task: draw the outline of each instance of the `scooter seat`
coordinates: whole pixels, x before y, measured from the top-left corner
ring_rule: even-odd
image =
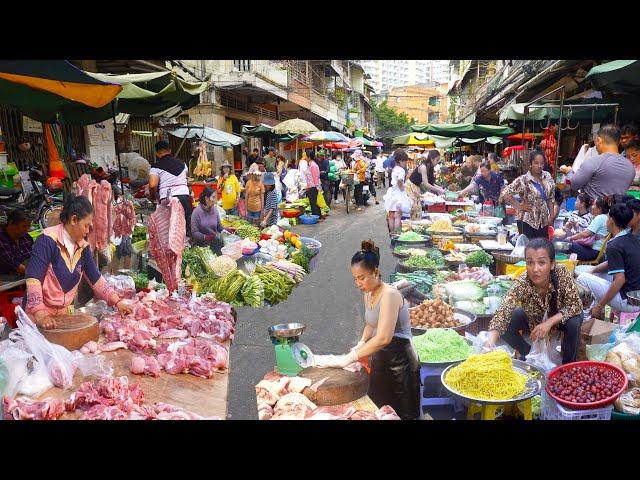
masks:
[[[0,196],[3,196],[7,197],[16,195],[21,193],[21,190],[19,189],[0,186]]]

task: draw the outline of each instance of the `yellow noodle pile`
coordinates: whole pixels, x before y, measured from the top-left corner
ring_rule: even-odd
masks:
[[[458,392],[466,396],[482,400],[505,400],[514,398],[524,391],[527,380],[526,376],[513,370],[511,357],[503,350],[495,350],[488,353],[477,355],[472,355],[465,361],[450,370],[445,377],[447,385]]]

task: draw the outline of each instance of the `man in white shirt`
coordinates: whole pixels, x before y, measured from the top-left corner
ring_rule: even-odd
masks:
[[[187,182],[187,173],[188,169],[185,163],[181,160],[172,156],[169,143],[163,140],[156,143],[155,147],[157,160],[151,168],[149,172],[149,198],[153,201],[159,200],[161,202],[167,198],[169,190],[171,191],[171,196],[178,198],[182,205],[185,212],[186,226],[186,235],[190,236],[190,222],[192,210],[190,191]]]

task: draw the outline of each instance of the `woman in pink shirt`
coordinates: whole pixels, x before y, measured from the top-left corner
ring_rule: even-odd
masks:
[[[318,207],[317,200],[320,184],[320,172],[319,167],[315,160],[315,152],[311,150],[306,153],[309,161],[309,166],[305,173],[307,188],[307,196],[309,199],[311,210],[313,215],[321,216],[320,208]]]
[[[93,207],[87,198],[82,196],[71,196],[65,204],[60,216],[61,224],[45,229],[34,245],[31,259],[26,270],[26,279],[27,293],[24,308],[37,325],[44,328],[56,328],[56,316],[73,314],[72,304],[75,298],[80,280],[84,277],[93,290],[95,295],[99,299],[107,301],[110,306],[116,306],[121,313],[131,313],[131,305],[119,297],[100,273],[94,261],[90,246],[85,240],[93,221]]]

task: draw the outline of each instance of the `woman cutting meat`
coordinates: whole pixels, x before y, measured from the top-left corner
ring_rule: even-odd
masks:
[[[327,355],[314,357],[316,368],[333,367],[342,368],[368,356],[371,373],[368,395],[377,406],[390,405],[403,420],[420,419],[420,363],[411,343],[412,336],[407,306],[400,292],[392,286],[383,282],[379,267],[379,250],[372,240],[362,242],[362,249],[353,256],[351,262],[351,271],[357,288],[364,293],[365,313],[365,326],[361,339],[353,349],[347,354],[339,356]]]
[[[70,196],[60,215],[61,224],[45,229],[34,245],[32,255],[26,270],[26,280],[27,290],[25,310],[33,318],[36,324],[44,328],[56,328],[56,316],[73,314],[73,304],[80,281],[84,276],[92,288],[97,298],[104,300],[111,306],[116,306],[121,313],[130,312],[131,308],[127,301],[121,300],[100,273],[92,257],[91,249],[85,239],[89,233],[93,219],[93,208],[88,199],[82,196]]]

